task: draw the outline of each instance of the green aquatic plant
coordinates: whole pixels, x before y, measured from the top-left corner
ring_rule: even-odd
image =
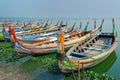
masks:
[[[92,71],[85,71],[83,76],[82,71],[80,74],[80,80],[116,80],[116,79],[110,76],[105,73],[99,74],[100,73],[96,73]],[[72,74],[66,74],[66,76],[65,80],[72,80]],[[75,77],[76,75],[76,80],[78,79],[78,73],[74,73]]]
[[[60,69],[59,68],[57,60],[54,62],[54,63],[49,65],[48,69],[50,73],[57,75],[62,73]]]
[[[48,54],[46,55],[34,56],[28,60],[26,61],[24,61],[23,59],[22,64],[19,65],[19,69],[20,67],[22,71],[25,72],[29,73],[33,73],[37,70],[38,71],[43,70],[41,71],[48,69],[50,73],[57,75],[62,74],[60,68],[59,70],[58,64],[56,58],[56,54]],[[85,73],[84,78],[81,74],[81,79],[85,78],[83,79],[85,80],[115,80],[115,78],[113,78],[110,76],[104,73],[105,72],[110,68],[108,67],[110,66],[112,65],[116,59],[116,56],[114,52],[105,60],[105,61],[92,68],[91,68],[87,70],[92,70],[90,71],[85,71]],[[1,61],[4,60],[8,62],[16,62],[20,59],[21,61],[21,57],[18,55],[16,53],[14,49],[12,44],[9,42],[0,42],[0,59]],[[66,76],[65,79],[66,80],[71,80],[73,79],[72,75],[73,76],[72,74],[64,74]],[[5,74],[9,73],[10,72],[12,71],[6,69]],[[104,65],[108,64],[110,62],[111,62],[110,64],[106,66],[106,69],[105,66],[103,70],[103,65]],[[77,77],[77,75],[79,74],[75,73],[76,79]],[[37,73],[33,74],[36,75],[36,74]],[[98,74],[99,73],[101,74]],[[105,74],[102,74],[103,73]]]
[[[10,43],[12,42],[0,42],[0,58],[1,60],[7,58],[9,58],[11,56],[16,55],[16,53],[14,49],[12,44]]]
[[[29,60],[25,62],[21,65],[19,66],[22,68],[26,71],[29,72],[31,72],[37,69],[43,70],[48,68],[51,63],[52,65],[54,61],[55,63],[55,54],[51,54],[51,56],[49,53],[48,55],[44,55],[33,57]]]
[[[87,80],[116,80],[116,79],[110,76],[105,73],[99,74],[92,71],[85,71],[84,79]],[[81,77],[82,77],[82,76],[81,75]]]

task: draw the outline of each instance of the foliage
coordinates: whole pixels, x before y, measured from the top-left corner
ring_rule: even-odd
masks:
[[[9,58],[11,56],[15,55],[16,54],[12,44],[10,43],[12,42],[0,42],[0,59]]]
[[[32,57],[31,59],[25,62],[19,66],[23,71],[27,71],[29,73],[34,72],[36,70],[40,70],[44,69],[42,70],[48,69],[50,73],[57,75],[58,74],[62,74],[58,66],[57,60],[55,59],[56,55],[57,54],[46,54],[48,55],[44,55],[36,56]],[[103,62],[97,65],[97,66],[90,69],[88,70],[93,70],[91,71],[85,71],[84,78],[81,73],[81,79],[88,80],[115,80],[115,78],[113,78],[110,76],[104,73],[103,72],[106,72],[107,68],[108,69],[110,68],[108,67],[105,68],[104,66],[101,65],[105,65],[109,63],[110,62],[112,63],[110,64],[111,66],[114,62],[116,58],[116,56],[114,52],[110,57],[111,58],[109,58]],[[17,61],[17,58],[21,58],[18,56],[16,56],[16,53],[14,49],[12,44],[9,42],[0,42],[0,59],[1,61],[4,60],[9,62],[13,61]],[[66,76],[65,79],[66,80],[73,80],[73,75],[71,74],[63,74]],[[76,73],[73,74],[76,76],[77,79],[78,74]],[[104,74],[97,74],[99,73],[101,73],[102,73]],[[9,70],[5,71],[8,72],[9,72]],[[94,73],[96,72],[99,72],[97,73]],[[112,60],[114,61],[109,61]],[[103,66],[104,68],[103,70]],[[94,72],[93,71],[94,71],[96,71]]]

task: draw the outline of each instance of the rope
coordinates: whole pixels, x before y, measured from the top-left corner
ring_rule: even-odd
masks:
[[[74,80],[77,80],[73,70],[72,67],[72,66],[68,57],[66,55],[66,57],[68,60],[70,64],[71,69],[73,77]]]

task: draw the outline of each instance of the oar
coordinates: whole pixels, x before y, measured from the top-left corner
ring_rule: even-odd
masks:
[[[89,22],[88,20],[84,30],[86,31],[89,23]]]
[[[100,33],[102,31],[102,27],[104,22],[104,19],[103,19],[100,26]]]

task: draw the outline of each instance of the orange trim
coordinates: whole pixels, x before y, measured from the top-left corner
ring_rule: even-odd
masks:
[[[50,42],[50,40],[47,40],[45,41],[34,43],[35,47],[36,46],[43,44]]]
[[[47,43],[52,42],[49,40],[45,40],[47,41],[43,41],[35,43],[33,44],[36,46]],[[68,35],[70,36],[72,36],[83,33],[81,32],[75,32],[71,34]]]

